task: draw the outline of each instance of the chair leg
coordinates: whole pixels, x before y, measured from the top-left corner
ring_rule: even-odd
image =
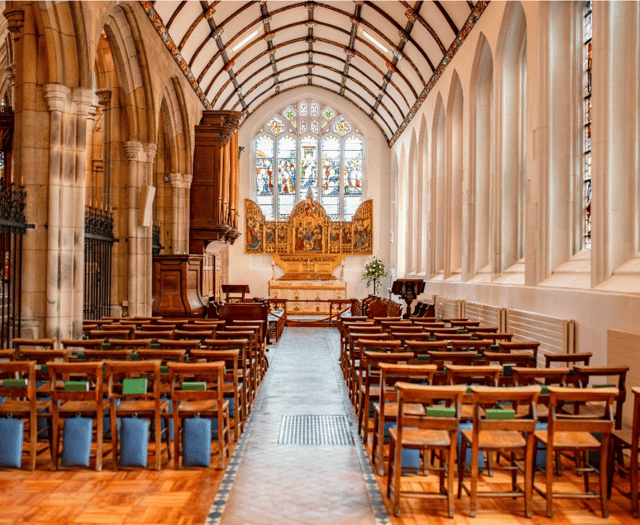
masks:
[[[389,498],[391,497],[392,477],[392,471],[394,466],[393,463],[393,459],[395,455],[395,440],[391,436],[389,444],[389,464],[387,470],[387,497]]]
[[[161,422],[160,414],[156,413],[154,418],[155,422],[155,430],[154,434],[155,446],[155,470],[161,470],[161,462],[162,458],[161,456],[162,452],[161,429]]]
[[[525,514],[527,518],[532,518],[532,512],[533,482],[533,474],[536,445],[534,434],[530,432],[527,435],[527,440],[525,454],[524,484],[525,486]]]
[[[466,438],[465,440],[464,435],[461,440],[461,447],[460,452],[458,458],[458,499],[462,498],[462,490],[465,471],[465,464],[467,445]]]
[[[54,409],[50,431],[52,438],[51,463],[52,461],[51,470],[56,472],[58,464],[59,444],[59,416],[56,409],[55,411]]]
[[[447,463],[446,481],[447,485],[447,496],[448,514],[449,518],[454,518],[454,500],[453,496],[454,488],[454,484],[453,475],[455,467],[455,459],[456,439],[454,435],[451,439],[451,445],[448,451],[442,453],[448,454],[446,459]]]
[[[28,467],[30,471],[35,470],[36,464],[37,433],[37,419],[36,414],[31,414],[29,422],[29,463]]]
[[[110,408],[111,434],[112,450],[111,450],[113,465],[114,470],[118,471],[118,436],[117,421],[115,405],[112,404]]]
[[[630,465],[630,479],[631,501],[631,509],[633,517],[637,519],[640,515],[639,511],[638,492],[638,455],[637,451],[632,451]],[[613,458],[610,458],[610,461],[613,462]]]
[[[607,473],[609,441],[610,435],[606,435],[602,437],[602,443],[600,449],[600,466],[599,464],[600,471],[599,475],[600,479],[600,495],[602,512],[604,519],[609,517],[608,499],[607,496]]]
[[[177,407],[177,401],[173,408],[174,434],[173,446],[174,450],[174,455],[173,453],[174,461],[174,469],[180,469],[180,441],[181,421]]]
[[[103,455],[103,436],[104,414],[103,407],[99,404],[96,416],[96,458],[95,467],[96,471],[102,471]]]
[[[474,439],[471,444],[471,451],[472,455],[471,460],[471,473],[470,506],[470,513],[471,517],[475,517],[477,513],[477,497],[478,475],[478,454],[479,450],[477,441]]]
[[[553,478],[554,456],[554,450],[552,445],[548,441],[547,445],[546,480],[546,509],[548,518],[553,518],[553,504],[552,500],[553,492]],[[559,452],[557,452],[557,453],[559,457]]]
[[[400,499],[401,485],[402,463],[402,444],[400,440],[396,445],[394,457],[394,482],[393,505],[393,512],[396,517],[400,517]]]

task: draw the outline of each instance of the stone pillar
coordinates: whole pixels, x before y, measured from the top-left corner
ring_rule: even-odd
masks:
[[[88,110],[86,128],[87,143],[86,150],[85,188],[90,192],[85,201],[85,204],[93,206],[97,196],[95,194],[97,185],[93,179],[93,134],[95,126],[95,121],[97,113],[97,105],[90,105]]]
[[[190,191],[193,178],[193,174],[183,174],[183,188],[181,196],[180,211],[180,223],[179,227],[181,244],[179,249],[184,253],[189,253],[189,240],[190,218]]]
[[[110,90],[101,90],[96,92],[98,101],[102,108],[103,114],[103,165],[102,180],[97,187],[98,195],[95,195],[95,200],[93,206],[99,208],[111,211],[110,186],[109,181],[111,165],[111,142],[112,138],[111,129],[111,102],[112,94]]]
[[[182,249],[182,240],[180,226],[181,228],[182,219],[181,215],[183,211],[181,207],[183,188],[183,176],[179,173],[171,173],[169,174],[172,190],[172,238],[173,254],[180,254],[185,252]]]
[[[143,166],[144,154],[142,143],[135,141],[128,141],[123,143],[127,157],[129,167],[128,186],[128,200],[127,204],[128,214],[128,303],[130,316],[145,315],[143,306],[144,302],[144,265],[141,260],[144,247],[143,229],[139,221],[141,204],[140,192],[145,171]]]
[[[47,337],[59,338],[80,338],[82,331],[84,268],[84,215],[86,160],[86,118],[92,99],[92,91],[79,88],[73,90],[60,84],[49,84],[44,87],[50,115],[49,126],[49,160],[47,254],[47,283],[46,287],[47,307]]]
[[[143,231],[143,250],[141,256],[145,270],[145,278],[143,284],[143,299],[144,311],[149,312],[141,315],[151,315],[151,311],[153,294],[153,284],[152,280],[153,272],[153,252],[152,248],[153,240],[153,220],[150,225],[141,228]],[[157,144],[148,143],[143,145],[145,154],[144,175],[143,186],[153,186],[153,172],[154,162],[157,151]],[[140,215],[140,222],[143,217]]]

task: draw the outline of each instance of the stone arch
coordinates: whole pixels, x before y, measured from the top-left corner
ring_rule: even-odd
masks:
[[[446,204],[445,182],[446,134],[446,115],[441,93],[438,93],[433,117],[431,138],[431,177],[430,190],[431,196],[430,203],[431,207],[429,232],[430,232],[429,246],[432,251],[430,259],[431,265],[430,275],[433,275],[444,272],[445,228]]]
[[[397,195],[397,207],[398,225],[397,236],[399,245],[398,250],[399,256],[397,270],[399,275],[407,274],[409,261],[407,260],[408,246],[407,236],[408,230],[408,212],[407,205],[409,201],[408,199],[407,174],[408,154],[404,143],[401,148],[399,161],[397,165],[398,174],[397,181],[398,194]]]
[[[496,54],[494,91],[496,95],[496,120],[494,124],[496,131],[496,174],[494,187],[495,197],[494,218],[497,230],[493,261],[494,273],[502,274],[524,258],[525,228],[526,174],[526,71],[527,59],[526,52],[527,38],[526,33],[527,27],[525,13],[519,0],[507,4],[502,22]],[[523,264],[513,270],[522,269]],[[524,284],[524,275],[521,280]]]
[[[428,183],[429,167],[428,163],[429,155],[428,145],[429,146],[426,116],[423,113],[420,123],[418,143],[419,161],[418,165],[419,183],[418,199],[419,227],[418,247],[419,245],[418,271],[423,274],[427,268],[427,245],[429,198]]]
[[[463,111],[464,97],[461,83],[457,71],[454,69],[450,86],[447,104],[447,124],[446,128],[447,142],[447,158],[446,162],[447,170],[445,187],[448,194],[446,201],[447,207],[445,232],[446,236],[445,245],[445,277],[457,274],[459,279],[462,269],[463,231],[463,180],[464,176],[463,133]]]
[[[470,137],[469,188],[468,243],[472,248],[468,253],[467,268],[471,279],[480,272],[490,272],[491,250],[491,182],[493,158],[492,150],[493,82],[493,58],[490,46],[485,36],[481,33],[478,39],[471,75],[469,112],[470,110]]]

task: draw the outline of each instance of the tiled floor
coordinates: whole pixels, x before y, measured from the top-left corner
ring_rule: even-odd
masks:
[[[221,502],[226,498],[226,490],[231,487],[225,506],[218,509],[222,511],[221,524],[373,524],[387,522],[375,481],[367,462],[362,459],[363,450],[359,439],[352,445],[279,445],[278,439],[282,418],[286,415],[342,415],[347,417],[350,424],[354,423],[337,365],[338,340],[336,330],[288,328],[277,346],[270,350],[271,366],[252,415],[252,421],[229,468],[236,477],[223,482],[221,493],[216,499]]]

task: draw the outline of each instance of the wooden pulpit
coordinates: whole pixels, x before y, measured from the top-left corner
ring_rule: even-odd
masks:
[[[153,257],[153,294],[152,315],[157,316],[180,318],[203,318],[207,311],[207,306],[201,294],[203,263],[203,255],[159,255]]]
[[[425,286],[424,280],[420,279],[398,279],[394,281],[392,288],[392,293],[401,297],[405,302],[407,306],[404,318],[407,319],[410,317],[411,311],[410,305],[420,294],[424,292]]]

